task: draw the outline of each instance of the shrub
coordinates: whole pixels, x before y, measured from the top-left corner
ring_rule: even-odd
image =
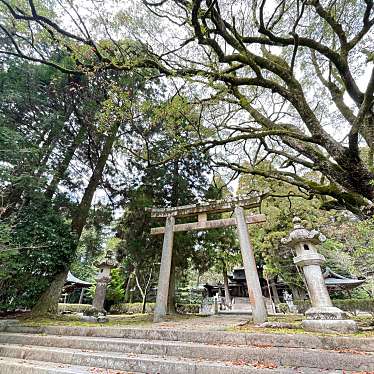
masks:
[[[110,309],[110,313],[115,314],[137,314],[142,312],[142,303],[140,302],[138,303],[126,303],[116,304],[112,305]],[[151,313],[153,312],[155,307],[155,303],[147,303],[146,306],[146,311],[147,313]]]
[[[311,307],[311,304],[309,300],[295,300],[294,303],[298,310],[298,313],[303,314]]]
[[[178,313],[187,314],[194,314],[199,313],[200,305],[201,304],[177,304],[176,307],[176,309]]]
[[[54,208],[50,202],[35,198],[30,198],[30,202],[1,222],[0,229],[0,310],[13,310],[33,307],[41,295],[47,288],[56,275],[66,269],[66,264],[70,263],[75,253],[76,242],[68,221],[58,212]]]
[[[365,312],[369,313],[374,316],[374,299],[334,299],[332,301],[334,306],[352,314],[356,315],[358,311]],[[311,307],[310,301],[294,301],[294,302],[298,309],[299,313],[305,314],[306,310]]]
[[[276,309],[277,307],[278,312],[283,313],[284,313],[284,314],[289,312],[289,308],[287,304],[285,303],[279,303],[276,305]]]
[[[356,315],[358,311],[365,312],[369,313],[374,316],[374,299],[336,299],[338,300],[333,300],[333,305],[343,310],[351,313],[355,315]]]
[[[59,303],[58,306],[58,312],[61,313],[65,312],[82,313],[86,313],[88,312],[92,309],[92,305],[90,304],[71,304]]]
[[[142,302],[136,303],[127,303],[115,304],[111,306],[110,313],[113,314],[136,314],[141,313],[142,309]],[[176,309],[178,313],[186,314],[190,313],[194,314],[199,312],[200,304],[178,304],[176,305]],[[146,313],[154,313],[155,303],[146,303]]]

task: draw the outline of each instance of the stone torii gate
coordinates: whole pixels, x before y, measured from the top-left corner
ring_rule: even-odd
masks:
[[[250,303],[252,307],[252,314],[254,323],[261,323],[267,320],[267,314],[258,275],[253,249],[250,241],[247,224],[261,223],[266,221],[265,215],[261,214],[245,216],[244,209],[254,208],[259,206],[259,197],[241,197],[229,199],[210,201],[192,205],[166,208],[150,208],[151,218],[166,218],[166,222],[165,227],[151,228],[151,235],[157,235],[164,234],[161,262],[154,316],[154,322],[161,322],[166,315],[167,307],[172,257],[174,232],[198,230],[204,230],[232,226],[236,225],[239,239],[242,257],[247,283],[249,298]],[[230,218],[214,220],[208,220],[207,214],[212,213],[216,213],[229,212],[234,210],[235,218]],[[198,215],[198,222],[178,224],[175,223],[176,218],[186,217]]]

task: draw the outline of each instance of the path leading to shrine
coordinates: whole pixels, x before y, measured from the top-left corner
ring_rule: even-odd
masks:
[[[205,318],[196,318],[152,324],[145,327],[65,326],[28,326],[21,324],[3,325],[0,335],[0,374],[90,373],[208,374],[218,374],[279,373],[283,374],[298,373],[310,374],[325,373],[369,373],[374,371],[374,339],[369,337],[342,336],[306,334],[277,334],[228,332],[224,330],[245,320],[242,316],[214,316]]]
[[[225,331],[236,326],[246,323],[248,320],[248,315],[212,315],[214,316],[192,318],[176,320],[165,321],[158,323],[152,324],[158,329],[171,329],[186,330],[209,331]]]

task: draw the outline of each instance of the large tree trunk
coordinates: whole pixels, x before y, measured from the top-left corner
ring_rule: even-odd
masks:
[[[276,286],[274,282],[274,280],[272,280],[270,284],[271,289],[272,291],[274,302],[275,304],[279,304],[280,302],[280,301],[278,293]]]
[[[51,199],[55,193],[60,182],[64,177],[76,150],[82,142],[84,136],[86,132],[86,129],[83,123],[82,123],[78,133],[71,144],[68,148],[63,158],[57,167],[52,179],[52,180],[48,186],[45,193],[47,197]]]
[[[293,297],[293,300],[304,300],[306,296],[305,294],[305,290],[296,286],[292,286],[292,285],[290,286]]]
[[[72,229],[79,239],[86,222],[89,212],[91,206],[92,200],[97,188],[100,183],[105,166],[112,149],[119,127],[119,123],[115,122],[110,129],[102,149],[101,153],[87,187],[77,210],[73,217],[72,224]]]
[[[76,236],[77,245],[87,220],[93,197],[96,190],[101,180],[106,163],[111,152],[120,124],[116,122],[111,127],[103,146],[102,151],[96,165],[92,175],[86,188],[82,199],[73,217],[72,223],[71,227]],[[33,313],[42,314],[48,314],[52,310],[57,311],[58,302],[60,297],[62,288],[66,279],[69,269],[70,264],[67,264],[66,268],[56,275],[54,279],[46,291],[40,297],[33,309]]]
[[[147,294],[146,292],[143,296],[142,303],[142,314],[145,314],[146,312],[146,306],[147,298]]]
[[[32,310],[32,314],[36,315],[57,314],[58,310],[58,303],[61,293],[62,288],[65,282],[67,273],[64,271],[57,274],[46,291],[42,295],[39,299],[37,303]]]
[[[43,145],[41,153],[39,160],[38,167],[35,172],[35,177],[40,178],[46,168],[47,163],[51,156],[60,138],[61,131],[62,131],[65,125],[65,121],[60,120],[58,124],[53,128],[51,130],[48,136]],[[66,119],[68,120],[71,113],[70,111]]]
[[[130,271],[129,269],[129,275],[127,279],[124,295],[124,303],[128,303],[130,295],[130,291],[133,279],[133,269]]]

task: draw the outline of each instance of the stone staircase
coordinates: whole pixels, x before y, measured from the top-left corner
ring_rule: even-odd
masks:
[[[279,373],[283,374],[300,373],[310,374],[331,373],[374,373],[374,339],[336,336],[323,336],[300,334],[279,334],[231,333],[219,331],[191,331],[179,329],[151,329],[100,327],[68,327],[64,326],[30,327],[15,324],[2,327],[0,334],[0,374],[89,373],[115,374],[124,373],[175,374],[258,374]]]

